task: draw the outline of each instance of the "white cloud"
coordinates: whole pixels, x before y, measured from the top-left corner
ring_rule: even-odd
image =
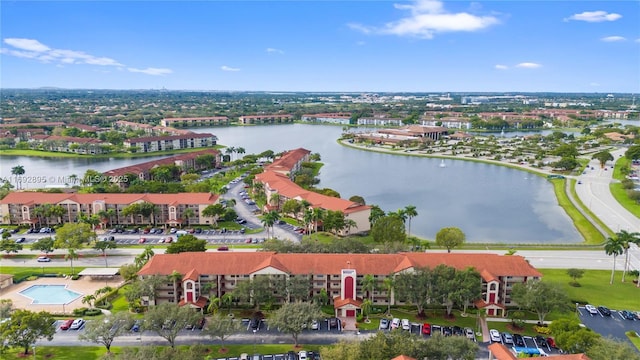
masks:
[[[595,22],[614,21],[620,19],[622,15],[615,13],[608,13],[605,11],[586,11],[579,14],[575,14],[569,17],[564,19],[564,21],[570,21],[570,20],[591,22]]]
[[[591,82],[589,85],[593,87],[599,87],[600,85],[599,83],[595,82]]]
[[[607,36],[609,37],[605,37],[601,38],[601,41],[608,42],[619,42],[626,41],[626,38],[625,38],[621,36]]]
[[[57,66],[62,65],[81,64],[101,66],[111,66],[122,67],[126,66],[116,60],[108,57],[96,56],[81,51],[64,49],[58,49],[52,48],[34,39],[16,38],[6,38],[3,42],[13,48],[1,48],[0,53],[21,58],[33,59],[43,63],[53,63]],[[129,71],[143,73],[150,75],[163,75],[172,73],[171,69],[148,68],[144,69],[128,68]]]
[[[267,48],[266,51],[267,53],[271,53],[284,54],[284,51],[279,49],[273,48]]]
[[[508,66],[500,64],[496,64],[494,67],[495,69],[500,70],[504,70],[508,69]]]
[[[401,36],[408,36],[429,39],[433,38],[434,34],[448,32],[471,32],[483,29],[499,23],[499,20],[493,16],[480,16],[471,14],[466,12],[450,13],[445,10],[442,2],[435,0],[419,0],[409,4],[393,4],[396,9],[409,11],[410,15],[395,21],[387,23],[380,27],[363,25],[356,23],[347,24],[352,29],[367,34],[387,34]]]
[[[639,38],[635,40],[635,42],[640,43],[640,38]]]
[[[516,65],[517,68],[526,68],[533,69],[542,67],[542,65],[537,63],[529,62],[524,62]]]
[[[367,43],[363,41],[358,41],[357,40],[356,45],[361,46],[363,46]]]
[[[222,67],[221,65],[221,70],[225,71],[234,72],[240,71],[240,69],[239,68],[235,68],[224,65]]]
[[[173,73],[174,72],[170,69],[162,68],[154,68],[148,67],[150,68],[143,69],[131,68],[127,68],[128,71],[136,73],[143,73],[149,75],[157,76],[161,76]]]
[[[51,49],[50,48],[36,40],[31,39],[17,38],[8,38],[4,40],[4,43],[21,50],[25,50],[35,52],[45,52]]]

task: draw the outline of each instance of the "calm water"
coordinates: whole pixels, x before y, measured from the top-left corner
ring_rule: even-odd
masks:
[[[410,232],[421,237],[433,239],[440,228],[450,226],[460,227],[466,234],[468,242],[513,243],[566,243],[583,241],[569,218],[557,204],[552,187],[545,179],[522,171],[493,165],[472,162],[447,160],[445,168],[439,167],[441,160],[367,152],[340,146],[336,142],[342,131],[341,126],[295,125],[214,128],[196,129],[200,132],[210,132],[217,135],[221,144],[245,148],[247,154],[260,152],[270,149],[276,152],[303,147],[321,155],[324,165],[321,170],[319,187],[333,188],[346,198],[355,195],[363,196],[368,204],[376,204],[386,211],[394,211],[409,205],[416,205],[419,215],[412,220]],[[107,160],[103,159],[76,159],[46,160],[34,158],[2,158],[2,176],[10,175],[10,164],[22,164],[29,175],[44,175],[61,172],[72,173],[80,176],[89,168],[101,171],[145,161],[150,159]]]

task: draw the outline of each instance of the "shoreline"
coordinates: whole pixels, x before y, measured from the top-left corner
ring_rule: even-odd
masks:
[[[218,144],[211,147],[203,147],[166,151],[139,153],[124,153],[120,152],[116,153],[100,154],[82,154],[62,152],[47,151],[28,149],[8,149],[0,151],[0,157],[5,156],[18,156],[42,158],[75,158],[79,159],[90,158],[102,158],[107,159],[111,158],[120,159],[139,158],[163,156],[169,156],[199,151],[212,148],[221,149],[226,147]]]
[[[559,175],[556,173],[535,169],[517,164],[487,159],[473,158],[439,154],[430,154],[415,152],[407,152],[389,149],[383,147],[377,146],[370,147],[357,145],[342,139],[335,140],[341,145],[354,149],[395,155],[456,160],[479,162],[492,165],[508,167],[519,170],[528,172],[535,175],[545,177],[549,175]],[[609,230],[607,226],[602,230],[599,229],[599,224],[602,220],[594,216],[595,220],[588,218],[593,214],[589,214],[588,209],[580,207],[582,203],[579,199],[575,203],[570,201],[569,204],[561,202],[559,194],[555,190],[555,186],[552,184],[558,205],[562,208],[573,223],[575,228],[582,237],[582,242],[573,246],[587,246],[591,247],[601,245],[603,242],[592,238],[587,238],[584,234],[589,234],[592,230],[585,229],[584,220],[606,239],[605,232]],[[562,188],[566,197],[571,196],[567,192],[575,191],[575,176],[571,175],[562,175],[567,178],[562,181],[569,181]],[[570,246],[572,244],[564,244]]]

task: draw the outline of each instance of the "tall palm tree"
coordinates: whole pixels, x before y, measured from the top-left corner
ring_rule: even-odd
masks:
[[[615,234],[616,238],[621,241],[624,249],[625,258],[623,274],[622,278],[622,282],[625,282],[625,275],[629,268],[629,249],[631,243],[640,244],[640,233],[636,232],[630,233],[625,230],[621,230]]]
[[[183,212],[183,217],[186,222],[187,227],[189,226],[190,222],[190,218],[194,217],[195,216],[195,212],[194,210],[190,208],[186,208]]]
[[[239,147],[235,149],[235,152],[238,154],[245,154],[246,150],[242,147]]]
[[[408,220],[408,235],[411,236],[411,222],[412,218],[417,216],[418,214],[416,208],[416,206],[410,205],[406,205],[404,209],[404,213]]]
[[[265,227],[267,231],[267,238],[269,238],[269,228],[271,228],[272,230],[272,234],[273,236],[273,226],[280,218],[279,214],[275,211],[271,211],[265,214],[264,214],[262,219],[262,223]]]
[[[623,242],[616,237],[609,237],[604,245],[604,249],[607,255],[613,256],[613,267],[611,275],[610,284],[613,284],[614,277],[616,265],[616,257],[624,252],[624,247]]]
[[[361,283],[362,290],[366,292],[371,302],[372,304],[373,302],[373,293],[375,289],[376,285],[376,280],[373,275],[369,274],[367,274],[362,278]]]
[[[17,165],[11,168],[11,174],[16,176],[16,181],[17,189],[20,189],[21,182],[18,177],[19,176],[25,174],[25,171],[23,166],[21,165]]]
[[[68,252],[65,256],[66,261],[67,260],[70,260],[71,270],[71,275],[74,276],[74,273],[73,260],[78,258],[78,254],[76,252],[74,248],[70,248],[69,247]]]
[[[182,280],[183,275],[174,269],[173,272],[167,277],[173,282],[174,302],[176,305],[178,302],[178,293],[177,289],[178,281]]]
[[[383,284],[386,290],[387,294],[386,296],[388,304],[387,314],[391,314],[390,311],[391,295],[395,286],[395,279],[391,273],[390,275],[389,275],[383,280]]]

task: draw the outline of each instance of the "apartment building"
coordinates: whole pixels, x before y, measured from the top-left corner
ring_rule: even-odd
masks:
[[[189,134],[177,135],[161,136],[143,137],[124,140],[124,147],[130,149],[135,147],[137,152],[151,152],[182,149],[208,147],[216,145],[217,139],[215,135],[208,133],[187,133]]]
[[[403,126],[403,119],[399,118],[387,118],[381,117],[367,118],[363,117],[358,119],[357,122],[358,125],[371,126]]]
[[[38,134],[40,135],[32,135],[28,141],[31,148],[35,148],[44,150],[62,152],[71,152],[81,154],[100,154],[104,152],[104,146],[109,145],[109,144],[98,139],[94,138],[75,137],[50,135]]]
[[[272,163],[265,166],[265,171],[271,171],[283,174],[291,177],[297,172],[301,169],[302,163],[308,162],[311,151],[301,148],[296,149],[283,152],[280,157],[276,158]]]
[[[161,125],[165,127],[204,127],[225,125],[229,125],[229,118],[225,116],[215,116],[211,117],[199,117],[177,118],[165,118],[161,120]]]
[[[326,123],[348,125],[351,123],[351,113],[321,113],[319,114],[308,114],[302,115],[301,119],[302,121],[313,122]]]
[[[360,310],[362,299],[369,296],[362,288],[363,275],[372,275],[377,282],[372,295],[374,305],[382,306],[402,304],[394,295],[393,291],[389,294],[384,285],[384,278],[423,268],[433,268],[442,264],[462,270],[472,266],[480,273],[482,284],[482,298],[474,302],[475,307],[486,309],[488,316],[505,316],[507,306],[511,305],[510,293],[514,284],[539,279],[543,276],[521,256],[508,256],[493,254],[461,253],[408,253],[386,254],[282,254],[271,252],[198,252],[196,253],[164,254],[155,255],[137,274],[141,277],[156,275],[168,276],[175,271],[184,275],[177,287],[178,293],[174,293],[173,281],[168,281],[156,291],[154,303],[173,302],[177,298],[179,303],[202,309],[206,306],[209,296],[219,297],[234,290],[239,283],[260,276],[268,276],[275,283],[295,277],[307,279],[309,283],[309,298],[326,292],[334,308],[337,316],[352,317]],[[277,291],[273,295],[283,302],[287,296],[284,291]]]
[[[274,124],[293,123],[293,115],[287,114],[266,114],[264,115],[244,115],[239,117],[239,123],[244,125],[263,124]]]
[[[89,216],[111,210],[113,214],[111,219],[104,219],[115,225],[158,225],[175,226],[187,221],[191,224],[211,224],[213,219],[199,215],[208,206],[214,204],[218,201],[218,195],[207,193],[148,194],[101,193],[77,194],[30,192],[12,192],[0,201],[0,224],[47,224],[52,225],[73,222],[78,222],[81,214]],[[123,211],[128,205],[145,202],[156,205],[157,212],[151,219],[140,215],[124,216]],[[59,205],[64,209],[64,213],[57,216],[42,217],[38,215],[36,208],[46,204]],[[191,209],[195,215],[191,218],[185,219],[183,215],[186,209]]]

